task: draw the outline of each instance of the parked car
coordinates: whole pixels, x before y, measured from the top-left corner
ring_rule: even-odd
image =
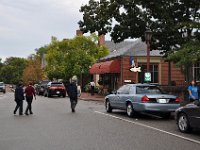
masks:
[[[6,93],[6,84],[5,86],[4,82],[0,82],[0,92]]]
[[[138,112],[155,113],[155,112],[159,114],[163,117],[168,118],[171,116],[171,112],[174,112],[180,105],[180,100],[177,96],[166,94],[157,86],[156,85],[144,84],[126,84],[121,87],[113,94],[111,94],[105,97],[105,107],[107,112],[112,112],[113,109],[119,109],[126,110],[128,116],[131,117]]]
[[[178,128],[181,132],[185,132],[183,133],[189,132],[194,128],[200,128],[200,102],[195,101],[197,102],[190,104],[188,104],[185,106],[178,108],[175,113],[175,117]]]
[[[38,84],[34,86],[36,91],[36,94],[39,95],[43,95],[44,93],[44,91],[47,86],[47,84],[51,81],[47,80],[42,80],[44,81],[40,81],[39,84]]]
[[[46,97],[50,97],[54,95],[66,97],[66,89],[63,83],[61,82],[50,82],[46,85],[48,86],[44,89],[44,96]]]

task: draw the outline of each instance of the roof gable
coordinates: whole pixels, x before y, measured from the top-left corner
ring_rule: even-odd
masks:
[[[110,53],[110,54],[102,58],[101,60],[104,60],[113,58],[121,56],[146,56],[147,54],[147,47],[145,42],[141,42],[143,41],[140,39],[138,39],[134,41],[126,41],[119,43],[115,43],[111,41],[107,41],[105,42],[105,46],[109,49]],[[150,52],[150,56],[157,56],[162,57],[163,55],[159,53],[162,51],[158,50],[153,50],[151,51]]]

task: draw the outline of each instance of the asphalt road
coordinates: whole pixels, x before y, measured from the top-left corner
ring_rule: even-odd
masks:
[[[33,103],[33,115],[29,116],[13,116],[13,110],[15,106],[15,103],[13,99],[13,93],[0,94],[0,150],[186,150],[190,149],[195,150],[199,150],[200,146],[200,131],[195,131],[190,134],[183,134],[178,131],[174,119],[166,120],[161,118],[144,115],[138,115],[137,118],[128,118],[123,111],[114,111],[111,115],[105,112],[103,104],[95,102],[79,101],[75,115],[71,113],[69,99],[67,98],[47,98],[39,96],[37,98]],[[23,106],[27,106],[25,102]]]

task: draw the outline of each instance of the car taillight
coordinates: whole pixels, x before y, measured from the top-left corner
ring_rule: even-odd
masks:
[[[178,103],[180,103],[180,98],[176,97],[176,98],[175,102]]]
[[[141,100],[143,103],[148,102],[149,102],[149,98],[147,96],[143,96],[141,99]]]
[[[49,87],[49,89],[53,90],[57,88],[55,87]]]

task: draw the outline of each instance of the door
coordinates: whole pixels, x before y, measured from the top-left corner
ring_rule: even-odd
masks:
[[[194,106],[190,108],[189,113],[191,124],[193,127],[200,127],[200,106],[198,106],[194,104]]]
[[[121,92],[119,95],[118,99],[117,100],[117,107],[121,109],[126,109],[126,101],[129,97],[130,85],[124,85],[120,92]]]

